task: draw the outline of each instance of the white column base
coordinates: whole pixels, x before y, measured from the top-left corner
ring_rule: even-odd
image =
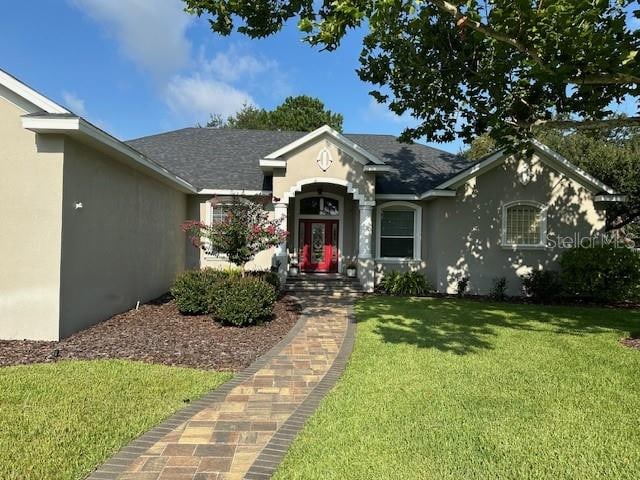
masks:
[[[358,258],[358,277],[359,281],[365,292],[370,293],[374,291],[375,285],[375,261],[371,258],[366,259],[364,258]]]

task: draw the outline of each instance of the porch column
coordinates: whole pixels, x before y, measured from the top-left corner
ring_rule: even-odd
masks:
[[[287,231],[287,218],[288,204],[284,203],[274,203],[274,217],[278,222],[281,229]],[[277,257],[286,257],[287,253],[286,244],[286,240],[277,245],[276,252]]]
[[[372,252],[372,243],[373,229],[372,214],[373,206],[360,204],[359,209],[360,214],[359,231],[358,270],[357,271],[360,282],[365,291],[370,292],[374,291],[374,285],[375,267]]]
[[[358,259],[372,259],[372,254],[371,247],[373,230],[372,225],[372,211],[373,207],[369,205],[360,205],[359,209],[360,211],[359,236],[359,248]]]
[[[288,273],[288,258],[286,244],[286,239],[276,247],[275,257],[273,263],[273,267],[278,266],[277,271],[282,286],[285,285]],[[288,204],[284,203],[274,203],[274,219],[278,221],[279,227],[283,230],[287,231],[287,218]]]

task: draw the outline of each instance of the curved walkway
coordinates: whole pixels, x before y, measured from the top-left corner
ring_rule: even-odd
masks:
[[[299,320],[286,337],[252,365],[224,385],[174,415],[127,446],[89,476],[91,480],[210,480],[266,479],[271,477],[298,432],[343,371],[352,348],[355,328],[351,300],[320,297],[308,297],[303,300],[304,309]]]

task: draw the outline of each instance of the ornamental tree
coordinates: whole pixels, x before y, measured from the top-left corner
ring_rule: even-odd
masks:
[[[419,121],[419,125],[402,133],[403,140],[424,137],[429,141],[450,141],[461,135],[467,142],[487,131],[502,146],[514,146],[531,137],[534,127],[591,128],[605,124],[612,126],[640,125],[637,109],[640,96],[640,41],[638,0],[342,0],[315,2],[310,0],[184,0],[190,13],[207,16],[214,32],[224,35],[237,31],[255,39],[275,34],[289,21],[296,21],[307,42],[328,51],[336,49],[350,30],[366,28],[358,73],[361,79],[376,86],[371,94],[398,115],[409,112]],[[612,117],[611,106],[626,100],[635,110],[628,118]]]
[[[216,254],[223,254],[227,256],[230,262],[240,267],[244,273],[245,264],[252,260],[256,254],[271,247],[277,246],[286,239],[288,233],[280,228],[278,220],[269,219],[268,212],[258,203],[235,197],[232,202],[223,204],[227,215],[221,220],[208,225],[200,221],[188,220],[182,224],[182,230],[189,235],[192,243],[195,247],[200,248],[207,246]],[[212,200],[212,204],[219,205],[217,200]]]

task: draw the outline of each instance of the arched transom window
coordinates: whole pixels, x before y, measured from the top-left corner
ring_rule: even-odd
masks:
[[[544,247],[546,244],[546,207],[536,202],[528,201],[519,201],[506,204],[503,208],[502,231],[502,246],[533,247]]]
[[[331,198],[324,196],[313,196],[300,199],[300,209],[299,214],[304,215],[339,216],[339,203],[338,199]]]

